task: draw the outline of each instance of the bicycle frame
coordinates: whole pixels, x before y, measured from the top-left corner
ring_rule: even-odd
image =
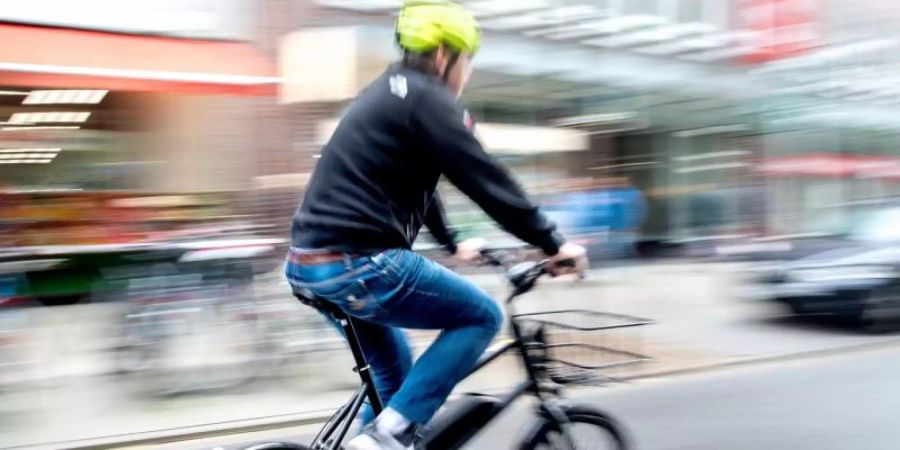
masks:
[[[509,324],[512,338],[487,351],[464,378],[472,375],[510,351],[518,350],[526,371],[527,379],[513,388],[496,403],[487,417],[480,418],[486,423],[496,417],[518,399],[527,394],[534,395],[540,402],[542,415],[562,426],[568,422],[565,414],[561,408],[546,401],[545,393],[558,394],[557,390],[551,387],[542,387],[537,362],[528,350],[530,345],[535,343],[534,336],[526,336],[512,313],[511,303],[521,292],[514,291],[507,297],[505,302],[509,315]],[[362,352],[353,324],[354,320],[338,309],[329,311],[340,323],[351,349],[361,381],[361,385],[347,403],[338,410],[316,437],[311,445],[311,450],[338,450],[350,427],[367,397],[375,414],[379,414],[383,410],[383,405],[375,387],[371,371]],[[450,442],[444,436],[441,442],[429,442],[427,435],[440,435],[440,429],[431,428],[426,431],[425,447],[431,450],[449,450],[459,448],[471,439],[478,430],[470,430],[462,435],[454,436]]]
[[[360,343],[351,318],[339,310],[333,310],[328,312],[333,315],[341,326],[348,342],[356,365],[354,369],[359,375],[362,384],[347,403],[339,409],[317,436],[310,447],[314,450],[339,450],[341,443],[348,432],[353,421],[367,397],[376,415],[382,411],[383,407],[380,397],[375,386],[371,370],[362,352]],[[337,435],[332,439],[336,431]]]

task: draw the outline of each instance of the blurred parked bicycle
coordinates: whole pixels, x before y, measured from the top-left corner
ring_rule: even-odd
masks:
[[[224,390],[263,380],[275,380],[293,383],[304,378],[321,352],[338,352],[345,346],[321,317],[295,304],[259,291],[258,285],[272,281],[233,273],[234,267],[207,267],[205,272],[182,273],[185,269],[175,265],[157,265],[143,270],[143,276],[132,273],[126,275],[125,297],[127,306],[120,325],[114,355],[115,373],[131,378],[142,393],[155,396],[168,396]]]

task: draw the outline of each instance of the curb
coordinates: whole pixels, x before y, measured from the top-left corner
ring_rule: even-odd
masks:
[[[29,450],[65,448],[71,450],[101,450],[162,444],[261,431],[268,431],[314,424],[325,422],[334,411],[328,410],[272,416],[179,428],[72,441],[38,443],[24,446],[9,447],[10,450]],[[725,361],[673,369],[666,369],[619,377],[623,381],[634,381],[683,375],[697,374],[750,366],[771,364],[779,362],[811,360],[829,356],[836,356],[880,350],[900,346],[900,337],[894,339],[779,355]],[[588,387],[571,390],[583,393],[597,391],[603,387]]]
[[[289,414],[250,419],[232,421],[170,429],[159,430],[70,441],[47,442],[11,447],[4,447],[10,450],[26,450],[59,449],[64,448],[68,450],[103,450],[154,445],[247,433],[281,429],[321,423],[325,421],[334,413],[330,409],[305,413]]]
[[[830,356],[837,356],[869,352],[900,346],[900,337],[893,339],[849,345],[840,347],[804,351],[772,356],[751,357],[702,365],[692,366],[682,368],[663,370],[622,377],[621,380],[631,381],[701,373],[719,371],[749,366],[766,365],[781,362],[787,362],[812,360]]]

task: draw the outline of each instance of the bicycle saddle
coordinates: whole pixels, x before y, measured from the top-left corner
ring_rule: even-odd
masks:
[[[339,319],[347,315],[338,306],[316,295],[306,288],[295,288],[293,290],[293,295],[302,303],[308,306],[330,314]]]

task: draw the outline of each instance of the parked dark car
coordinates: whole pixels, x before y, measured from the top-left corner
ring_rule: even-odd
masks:
[[[852,226],[850,232],[831,239],[827,250],[805,254],[756,270],[750,286],[750,295],[786,304],[795,314],[831,316],[875,330],[896,327],[900,322],[900,204],[881,208],[865,215]]]

